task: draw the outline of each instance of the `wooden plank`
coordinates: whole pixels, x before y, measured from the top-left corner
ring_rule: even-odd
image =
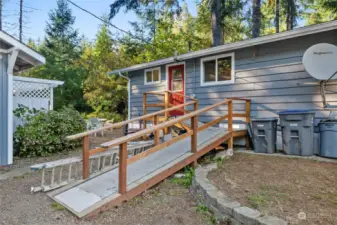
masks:
[[[83,168],[82,175],[83,179],[87,179],[88,178],[90,174],[89,169],[90,169],[89,160],[89,136],[84,136],[83,139],[83,150],[82,148],[83,162],[82,164]]]
[[[224,120],[228,118],[228,115],[225,115],[221,117],[214,120],[210,122],[205,124],[198,128],[198,132],[202,131],[206,129],[211,126],[215,126],[214,125],[219,123]]]
[[[201,113],[208,111],[221,105],[226,104],[232,100],[230,100],[226,99],[222,101],[215,104],[198,110],[182,116],[176,118],[172,120],[167,121],[156,126],[145,129],[136,133],[130,134],[126,136],[101,144],[102,147],[111,147],[116,146],[122,143],[134,140],[138,138],[153,132],[155,130],[161,130],[174,125],[175,124],[179,123],[191,118],[191,117],[199,115]]]
[[[147,95],[145,92],[143,95],[143,115],[146,115],[147,113],[147,106],[146,108],[147,100]],[[146,129],[146,125],[147,126],[145,118],[143,120],[143,127],[141,128]],[[145,137],[144,139],[146,139]]]
[[[232,99],[228,104],[228,129],[231,133],[233,130],[233,104]],[[233,137],[231,137],[228,141],[228,149],[233,149]]]
[[[119,175],[118,188],[118,192],[121,194],[125,194],[127,190],[127,159],[128,155],[127,150],[127,145],[126,143],[122,143],[119,147]]]
[[[242,117],[246,118],[246,114],[244,113],[233,113],[233,117]]]
[[[243,137],[247,135],[248,133],[248,131],[246,130],[241,130],[239,131],[233,131],[233,138],[238,137]]]
[[[163,91],[156,91],[158,92],[154,91],[147,91],[149,92],[145,92],[145,94],[154,95],[164,96],[165,94],[165,92]]]
[[[165,110],[166,109],[170,108],[169,107],[170,102],[169,101],[169,93],[167,92],[165,92],[164,99]],[[168,119],[169,115],[169,111],[166,111],[164,115],[166,121]],[[164,133],[165,135],[169,133],[167,132],[169,132],[167,127],[164,128]]]
[[[109,149],[101,147],[100,148],[96,148],[89,151],[89,156],[95,155],[95,154],[107,151]]]
[[[246,101],[246,122],[248,126],[250,123],[250,115],[251,101]],[[245,145],[246,149],[250,149],[250,144],[249,137],[250,136],[246,135],[245,140]]]
[[[198,125],[198,121],[197,116],[195,116],[191,118],[191,128],[193,132],[193,133],[191,137],[191,151],[194,155],[197,151],[197,141]],[[197,166],[197,160],[196,160],[194,161],[193,161],[192,165],[195,169]]]
[[[154,133],[154,142],[155,146],[156,146],[160,144],[160,130],[155,130]],[[159,123],[159,119],[157,114],[154,118],[154,126],[158,125]]]
[[[127,193],[123,195],[117,195],[115,199],[113,199],[90,213],[85,217],[91,217],[101,212],[109,209],[112,207],[117,206],[121,204],[126,201],[130,200],[136,196],[147,190],[158,183],[163,180],[182,169],[186,166],[194,162],[199,158],[229,139],[233,133],[229,132],[224,135],[212,143],[213,144],[208,145],[194,154],[192,154],[185,159],[180,162],[173,165],[169,168],[158,174],[152,178],[141,184],[127,191]]]
[[[146,157],[151,154],[161,150],[185,138],[192,135],[193,133],[193,131],[191,131],[176,137],[168,141],[155,146],[147,150],[132,157],[127,160],[127,164],[131,164],[141,159]]]
[[[124,121],[122,122],[116,123],[93,130],[88,131],[73,135],[67,136],[67,140],[73,140],[97,133],[97,132],[102,131],[108,129],[114,128],[118,128],[122,126],[126,125],[133,122],[137,122],[145,119],[150,118],[156,115],[161,115],[159,114],[167,113],[172,110],[176,110],[176,109],[194,104],[195,103],[190,101],[185,103],[171,108],[165,109],[155,112],[145,115],[129,120]]]
[[[164,103],[149,103],[145,105],[147,106],[145,107],[165,107]]]

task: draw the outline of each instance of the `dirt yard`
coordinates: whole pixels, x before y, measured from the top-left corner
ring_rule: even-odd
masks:
[[[242,204],[259,210],[266,215],[273,215],[286,220],[291,224],[310,225],[333,225],[337,224],[337,164],[301,159],[294,159],[279,157],[253,155],[240,153],[235,155],[233,159],[226,160],[223,164],[219,165],[219,169],[211,172],[208,176],[211,181],[226,194]]]
[[[114,208],[109,211],[104,212],[89,220],[84,219],[80,220],[74,216],[60,205],[55,203],[44,193],[30,194],[30,187],[38,182],[38,174],[27,174],[26,176],[0,181],[0,224],[13,225],[29,224],[30,225],[66,225],[75,224],[86,225],[103,224],[126,225],[139,225],[137,224],[152,225],[162,224],[169,225],[186,225],[211,224],[210,218],[205,213],[199,212],[197,204],[193,199],[187,188],[177,184],[173,184],[170,180],[166,180],[154,188],[117,208]]]

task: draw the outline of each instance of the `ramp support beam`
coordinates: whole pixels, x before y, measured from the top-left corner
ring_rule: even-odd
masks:
[[[126,142],[119,145],[119,179],[118,190],[121,195],[122,195],[126,194],[127,190],[127,155],[128,157],[127,148],[127,144]]]
[[[88,178],[90,174],[89,167],[89,136],[84,136],[83,139],[83,150],[82,148],[83,154],[83,169],[82,173],[83,179],[87,179]]]

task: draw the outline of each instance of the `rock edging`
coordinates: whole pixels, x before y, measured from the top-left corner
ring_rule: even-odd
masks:
[[[205,205],[213,212],[216,219],[220,224],[239,225],[286,225],[289,224],[285,221],[276,217],[270,216],[264,216],[257,210],[253,209],[243,206],[238,202],[233,200],[226,196],[216,187],[208,180],[207,175],[210,171],[217,168],[217,164],[211,164],[204,167],[198,167],[195,171],[195,175],[193,179],[192,184],[190,188],[191,192],[198,202]]]

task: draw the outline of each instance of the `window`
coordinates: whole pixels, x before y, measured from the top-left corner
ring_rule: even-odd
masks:
[[[223,84],[227,84],[234,83],[234,53],[230,53],[232,54],[227,54],[216,56],[204,58],[201,59],[201,86],[212,85]]]
[[[172,85],[172,91],[182,91],[183,89],[183,73],[181,69],[180,68],[178,69],[173,69],[172,72],[172,79],[171,83],[172,81],[171,87]]]
[[[154,84],[159,83],[161,82],[161,78],[160,67],[156,68],[154,68],[145,70],[145,74],[144,78],[145,84]]]

